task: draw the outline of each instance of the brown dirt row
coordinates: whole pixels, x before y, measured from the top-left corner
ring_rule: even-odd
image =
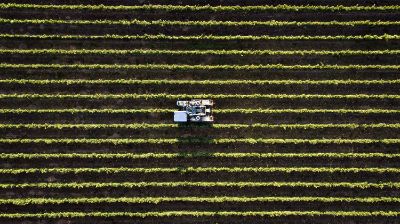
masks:
[[[311,64],[330,64],[347,65],[351,64],[370,65],[376,64],[389,65],[395,65],[400,63],[400,55],[344,55],[340,56],[322,55],[262,55],[248,55],[244,56],[238,55],[59,55],[55,54],[37,55],[11,54],[0,54],[0,59],[2,63],[7,63],[16,64],[21,62],[35,64],[184,64],[195,65],[199,64],[214,65],[226,64],[235,65],[262,64],[306,65]]]
[[[351,84],[347,85],[341,84],[336,85],[322,84],[318,85],[314,84],[289,84],[285,85],[281,84],[231,84],[227,85],[209,84],[145,84],[72,84],[68,85],[64,84],[43,84],[45,85],[36,84],[0,83],[0,93],[6,94],[17,93],[26,93],[49,94],[55,93],[62,94],[81,94],[110,93],[120,94],[125,93],[148,94],[158,94],[162,93],[177,94],[265,94],[399,94],[400,84]]]
[[[400,75],[397,70],[392,69],[378,70],[373,69],[357,70],[353,69],[341,70],[331,70],[327,69],[313,70],[293,70],[271,69],[236,70],[227,70],[217,69],[208,71],[206,70],[192,70],[144,69],[44,69],[0,68],[1,79],[182,79],[205,80],[205,79],[216,80],[226,79],[253,80],[267,79],[270,80],[293,79],[304,80],[311,79],[316,80],[339,79],[354,79],[367,80],[382,79],[386,80],[395,79],[399,79]]]
[[[205,35],[209,34],[220,35],[272,35],[276,36],[283,35],[369,35],[398,34],[400,31],[400,27],[395,25],[391,26],[294,26],[268,27],[259,25],[253,26],[184,26],[168,25],[162,26],[118,25],[91,25],[47,24],[5,24],[0,27],[0,32],[4,33],[19,34],[62,34],[101,35],[109,34],[130,35],[156,34],[175,35]]]
[[[87,204],[68,204],[54,205],[50,204],[44,205],[26,205],[22,206],[8,205],[6,204],[0,207],[0,212],[5,213],[22,213],[65,212],[65,211],[72,212],[138,212],[173,211],[192,211],[194,207],[198,211],[271,211],[277,210],[292,211],[379,211],[399,211],[399,203],[368,203],[370,204],[353,202],[349,203],[338,202],[334,203],[308,202],[262,202],[238,203],[230,202],[218,203],[196,202],[162,202],[157,204],[145,203],[130,204],[128,203],[109,203]]]
[[[177,188],[161,187],[148,187],[144,188],[134,188],[130,189],[122,188],[91,188],[75,189],[71,188],[61,189],[50,188],[45,190],[36,188],[31,188],[7,190],[0,190],[0,195],[4,198],[44,197],[60,198],[71,197],[158,197],[162,196],[169,197],[205,197],[226,196],[249,197],[276,196],[289,196],[293,197],[298,196],[311,196],[334,197],[386,197],[390,196],[395,197],[399,195],[398,190],[390,189],[356,189],[342,188],[314,188],[292,187],[282,187],[278,188],[274,187],[244,187],[240,188],[220,187],[181,187]]]
[[[347,173],[323,173],[301,172],[288,173],[278,172],[268,173],[242,172],[238,173],[218,172],[190,173],[136,173],[122,172],[117,174],[105,173],[87,173],[73,174],[75,173],[61,174],[52,173],[46,174],[35,173],[23,174],[2,174],[2,183],[9,183],[40,182],[45,182],[50,180],[56,182],[95,182],[100,180],[103,182],[124,182],[133,180],[136,182],[161,182],[170,181],[174,182],[179,181],[208,181],[212,182],[217,181],[247,181],[251,182],[258,181],[278,181],[280,182],[285,181],[294,182],[301,181],[308,182],[317,180],[323,182],[396,182],[400,181],[400,176],[396,173],[373,173],[369,172]]]
[[[213,99],[216,103],[215,108],[223,109],[224,108],[258,108],[283,109],[287,108],[330,109],[342,109],[346,108],[359,109],[375,108],[388,109],[400,109],[400,99],[370,99],[366,98],[354,99],[274,99],[255,98],[243,99],[227,98],[225,99]],[[113,108],[120,109],[124,108],[139,109],[153,108],[157,105],[157,108],[173,108],[177,99],[154,98],[152,99],[94,99],[74,99],[68,98],[62,99],[52,98],[54,99],[32,98],[6,98],[0,99],[0,103],[3,109],[11,109],[24,108],[31,109],[38,108],[36,109],[47,108],[45,109],[57,108],[61,109],[66,108]]]
[[[344,128],[305,129],[292,129],[256,128],[241,128],[239,129],[229,128],[198,127],[193,126],[189,127],[150,129],[142,129],[136,130],[119,128],[93,129],[86,130],[77,128],[60,130],[48,128],[46,129],[37,129],[15,128],[0,129],[0,136],[11,138],[99,138],[172,138],[184,136],[201,136],[213,138],[307,138],[305,139],[319,138],[400,138],[400,132],[398,129],[382,128],[373,128],[375,129],[365,128],[350,129]]]
[[[399,153],[400,151],[398,144],[342,144],[338,146],[337,144],[318,144],[314,145],[308,144],[278,144],[274,145],[268,144],[243,144],[239,143],[233,144],[220,144],[216,145],[202,144],[176,144],[172,145],[168,144],[129,144],[123,145],[101,144],[97,145],[83,144],[72,144],[68,145],[64,144],[21,144],[4,144],[0,144],[0,151],[4,153],[13,153],[17,152],[26,153],[87,153],[95,152],[100,153],[112,152],[119,153],[193,153],[200,152],[239,152],[246,153],[250,152],[261,153],[297,153],[295,152],[304,153],[339,152],[348,153],[356,152],[365,153],[373,152],[384,153]]]
[[[214,119],[220,123],[245,123],[249,124],[256,123],[269,123],[273,124],[288,123],[297,123],[301,124],[314,123],[345,123],[349,121],[353,123],[394,123],[398,122],[399,114],[337,114],[333,113],[329,114],[292,114],[288,113],[276,114],[250,114],[231,113],[227,114],[216,114]],[[43,123],[47,122],[52,123],[136,123],[140,122],[151,123],[170,123],[172,119],[172,113],[168,113],[124,114],[105,114],[100,113],[92,114],[83,113],[77,114],[62,113],[56,114],[39,114],[4,114],[0,119],[3,123]]]
[[[236,216],[232,217],[219,217],[221,216],[207,217],[181,216],[179,217],[161,217],[133,218],[125,217],[95,218],[91,217],[81,218],[23,218],[13,219],[1,218],[0,222],[15,223],[23,222],[29,224],[45,224],[57,222],[61,223],[78,224],[84,224],[94,222],[100,224],[116,223],[131,224],[151,224],[155,223],[176,224],[183,224],[191,222],[194,222],[198,224],[204,224],[217,223],[221,224],[242,223],[255,223],[289,224],[307,223],[322,224],[330,223],[335,224],[351,223],[356,224],[395,224],[399,222],[399,217],[341,217],[323,216],[310,216],[302,217],[296,216],[274,217],[254,217],[250,216],[246,217],[240,217]]]
[[[103,11],[75,10],[23,9],[0,9],[1,18],[16,19],[55,19],[68,20],[72,19],[79,20],[130,20],[134,19],[143,20],[200,20],[209,21],[207,20],[229,21],[242,21],[245,16],[245,21],[263,21],[270,20],[293,21],[330,21],[334,20],[339,21],[368,20],[396,21],[399,17],[399,13],[395,11],[381,12],[371,11],[343,12],[305,11],[289,12],[291,11],[281,11],[259,12],[255,11],[249,12],[223,12],[208,12],[204,11],[200,12],[169,12],[164,10],[148,11],[105,10]]]
[[[242,223],[251,223],[260,224],[264,223],[281,224],[292,224],[305,223],[324,224],[328,223],[337,224],[347,223],[360,224],[395,224],[399,222],[399,217],[343,217],[321,216],[310,216],[302,217],[296,216],[274,217],[236,217],[238,216],[230,217],[221,217],[217,216],[211,217],[204,217],[182,216],[183,217],[154,218],[156,217],[140,218],[117,217],[113,218],[80,218],[46,219],[22,218],[17,220],[30,224],[39,223],[37,224],[60,222],[67,222],[71,224],[82,224],[90,222],[94,222],[100,224],[104,224],[112,222],[114,223],[145,224],[159,223],[172,224],[184,224],[190,222],[194,222],[198,224],[202,224],[217,223],[221,224]],[[5,220],[10,221],[10,219],[0,219],[1,220]]]
[[[48,197],[56,198],[75,197],[163,197],[206,197],[225,196],[248,197],[283,196],[295,197],[300,196],[342,197],[400,197],[400,192],[396,189],[387,188],[379,189],[380,188],[355,189],[339,187],[327,188],[322,187],[316,188],[292,187],[174,187],[154,187],[132,188],[105,188],[63,188],[59,189],[55,188],[41,189],[37,188],[11,189],[13,190],[0,189],[0,197],[5,198]]]
[[[114,0],[113,1],[107,0],[87,0],[84,4],[99,5],[97,4],[112,5],[135,5],[156,4],[167,5],[165,4],[178,5],[276,5],[280,4],[301,5],[394,5],[392,0],[331,0],[327,2],[325,1],[321,2],[320,0],[285,0],[277,2],[273,0],[255,0],[251,1],[231,0],[206,0],[208,1],[200,0],[183,0],[175,2],[166,2],[162,0],[146,0],[136,1]],[[15,3],[46,4],[82,4],[81,0],[60,0],[56,1],[52,0],[4,0],[3,2],[7,3],[11,2]]]
[[[291,50],[343,50],[352,49],[361,50],[398,49],[400,45],[400,40],[312,40],[226,40],[223,41],[219,40],[120,40],[100,39],[96,40],[76,39],[39,39],[17,38],[8,39],[6,38],[0,38],[0,47],[6,49],[33,49],[37,48],[70,49],[171,49],[176,50],[211,49],[239,49],[243,50],[250,49]]]
[[[215,114],[215,120],[219,123],[244,123],[248,124],[257,123],[268,123],[272,124],[289,123],[307,124],[308,123],[349,123],[350,120],[353,123],[397,123],[399,120],[400,114],[353,114],[349,113],[345,114],[330,113],[324,114],[319,113],[313,114],[304,113],[302,114],[287,113],[275,114],[264,114],[258,113],[252,114],[230,113],[228,114]],[[4,113],[0,118],[1,122],[6,124],[19,123],[138,123],[142,122],[147,123],[171,123],[173,118],[171,113],[149,113],[123,114],[113,113],[115,114],[97,113],[94,114],[84,113],[73,114],[69,113],[44,113],[20,114]]]
[[[253,216],[241,217],[236,216],[230,217],[219,217],[221,216],[207,217],[180,216],[178,217],[153,217],[141,218],[121,217],[99,218],[88,217],[84,218],[0,218],[0,222],[11,223],[42,224],[59,223],[80,224],[84,224],[94,222],[100,224],[116,223],[127,224],[151,224],[155,223],[176,224],[183,224],[193,222],[200,224],[218,223],[220,224],[243,223],[255,223],[289,224],[307,223],[322,224],[330,223],[337,224],[347,223],[362,224],[393,224],[398,223],[399,219],[396,217],[343,217],[321,216],[310,216],[302,217],[296,216],[274,217],[251,217]]]
[[[110,167],[146,167],[151,168],[155,166],[160,167],[210,167],[261,167],[265,166],[276,167],[294,167],[298,166],[313,167],[324,167],[328,166],[335,167],[389,167],[400,168],[399,158],[325,158],[321,157],[317,158],[246,158],[224,158],[202,157],[192,157],[183,153],[183,158],[176,158],[172,159],[166,158],[134,159],[81,159],[77,158],[67,159],[1,159],[0,168],[52,168],[65,167],[72,168],[89,167],[93,168]]]

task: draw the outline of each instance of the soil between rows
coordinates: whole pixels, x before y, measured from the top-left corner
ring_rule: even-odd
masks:
[[[212,5],[216,6],[221,5],[264,5],[278,5],[282,4],[297,5],[360,5],[393,5],[394,2],[391,0],[331,0],[328,2],[322,2],[319,0],[284,0],[277,2],[273,0],[255,0],[248,2],[249,1],[233,0],[221,0],[217,1],[213,0],[182,0],[175,2],[166,2],[162,0],[149,0],[135,1],[115,0],[111,1],[107,0],[87,0],[84,4],[93,5],[97,5],[101,4],[108,5],[144,5],[148,4],[163,5]],[[52,0],[4,0],[3,3],[36,4],[52,4],[56,5],[69,4],[82,4],[81,0],[60,0],[56,1]]]
[[[344,35],[348,36],[355,35],[377,35],[390,34],[397,35],[400,31],[400,27],[396,25],[374,26],[361,25],[351,26],[338,26],[334,25],[328,26],[316,26],[312,25],[271,27],[261,25],[247,26],[215,26],[163,25],[165,26],[153,25],[146,26],[140,25],[124,25],[82,24],[18,24],[5,23],[0,28],[0,32],[14,34],[60,34],[103,35],[109,34],[130,35],[158,34],[173,35],[217,35],[271,35],[275,36],[290,35]]]
[[[5,213],[21,213],[28,212],[32,213],[55,212],[61,212],[65,211],[74,212],[144,212],[169,211],[191,211],[191,208],[196,208],[196,211],[252,211],[272,211],[276,210],[293,211],[377,211],[399,211],[400,209],[398,203],[361,203],[353,202],[349,203],[339,202],[332,203],[310,202],[257,202],[241,203],[230,202],[218,203],[196,202],[161,202],[157,204],[147,203],[105,203],[89,204],[67,204],[55,205],[51,204],[43,205],[23,205],[25,206],[5,205],[0,208],[0,212]]]
[[[332,138],[368,138],[372,139],[389,138],[400,138],[400,130],[391,128],[328,128],[304,129],[300,128],[296,129],[284,128],[260,128],[256,127],[242,128],[215,128],[211,126],[199,127],[194,126],[188,127],[183,126],[175,128],[146,128],[140,129],[118,128],[104,128],[90,129],[78,128],[56,129],[52,128],[40,129],[18,128],[0,128],[0,136],[8,138],[175,138],[185,136],[201,136],[211,138],[299,138],[303,139]]]
[[[43,197],[59,198],[72,197],[163,197],[213,197],[217,196],[248,197],[276,197],[280,196],[287,197],[315,196],[326,197],[400,197],[398,189],[386,187],[386,188],[379,188],[355,189],[340,187],[320,187],[316,188],[298,187],[216,187],[186,187],[182,186],[176,187],[155,187],[147,186],[140,188],[141,187],[125,188],[121,187],[115,188],[104,187],[100,188],[50,188],[42,189],[33,187],[21,189],[16,188],[11,190],[4,189],[0,189],[0,197],[5,198]]]
[[[214,69],[209,71],[202,69],[197,70],[193,69],[102,69],[64,69],[18,68],[0,68],[1,79],[165,79],[169,80],[174,79],[213,80],[229,79],[248,80],[280,80],[285,79],[308,80],[350,79],[369,80],[381,79],[385,80],[400,79],[400,75],[396,69],[340,69],[296,69],[292,70],[286,69],[252,69],[244,70],[222,69]]]
[[[222,144],[211,145],[209,144],[129,144],[122,145],[104,144],[48,144],[22,143],[8,144],[2,143],[0,146],[0,151],[4,153],[13,153],[17,152],[24,153],[81,153],[105,153],[109,152],[124,153],[183,153],[208,152],[212,153],[219,152],[239,152],[246,153],[250,152],[261,153],[294,153],[298,152],[307,153],[341,152],[346,153],[355,153],[359,152],[364,153],[374,152],[379,153],[400,153],[400,150],[397,144],[384,144],[380,143],[368,144],[298,144],[246,144],[242,143]]]
[[[234,113],[228,113],[226,114],[214,114],[215,120],[222,124],[227,123],[242,123],[249,124],[258,123],[281,124],[291,124],[296,123],[300,124],[315,123],[320,123],[324,124],[329,123],[349,123],[350,120],[353,123],[365,123],[369,124],[374,123],[398,123],[400,117],[400,113],[391,113],[367,114],[345,113],[341,114],[337,113],[290,113],[270,114],[256,113],[252,114]],[[0,117],[0,122],[5,124],[22,123],[106,123],[110,124],[117,123],[171,123],[173,117],[173,113],[136,113],[132,114],[114,113],[110,114],[106,113],[74,113],[22,113],[18,114],[12,113],[3,113]]]
[[[8,169],[13,168],[56,168],[60,167],[73,168],[78,168],[90,165],[91,168],[112,167],[152,168],[154,166],[167,168],[172,167],[260,167],[267,166],[272,167],[294,167],[298,166],[313,167],[326,167],[328,163],[330,167],[361,167],[359,168],[377,167],[386,168],[384,167],[399,168],[400,158],[382,158],[378,157],[372,158],[326,158],[322,157],[300,158],[257,158],[253,157],[245,158],[216,158],[204,156],[205,157],[192,157],[183,153],[182,157],[178,158],[159,158],[137,159],[122,158],[102,159],[98,158],[94,159],[67,158],[55,159],[0,159],[0,168],[4,168]]]
[[[220,109],[227,108],[262,108],[266,107],[270,109],[300,108],[317,109],[367,109],[371,108],[380,109],[400,109],[400,99],[392,99],[388,98],[378,99],[371,98],[341,99],[319,99],[315,98],[305,99],[279,99],[257,98],[247,98],[242,99],[238,98],[225,98],[220,99],[214,99],[215,107]],[[125,98],[117,99],[90,99],[68,98],[61,99],[31,98],[0,98],[0,105],[2,105],[2,109],[14,109],[23,108],[32,109],[36,108],[39,109],[44,108],[49,109],[56,108],[60,109],[67,108],[90,108],[94,109],[98,108],[133,109],[150,109],[157,105],[157,108],[164,108],[169,109],[175,104],[178,99],[158,98],[154,98],[144,99],[146,98],[134,99]]]
[[[385,21],[396,21],[400,14],[394,10],[382,12],[376,11],[366,11],[348,12],[344,11],[340,13],[325,11],[272,11],[268,12],[252,11],[243,11],[239,13],[234,11],[222,11],[216,12],[198,11],[170,12],[166,10],[130,10],[102,10],[98,11],[94,10],[69,10],[65,9],[61,10],[53,9],[25,9],[0,9],[0,14],[2,18],[13,19],[29,19],[33,18],[37,19],[82,20],[131,20],[135,19],[140,20],[183,20],[187,20],[206,21],[210,20],[225,21],[242,21],[244,17],[246,21],[266,21],[270,20],[285,21],[343,21],[366,20],[376,21],[380,20]]]
[[[366,224],[386,224],[391,223],[395,224],[399,221],[399,217],[373,217],[375,216],[367,217],[335,217],[322,215],[320,216],[286,216],[282,217],[238,216],[219,217],[221,216],[203,217],[188,216],[170,217],[151,217],[143,218],[121,217],[97,218],[90,217],[80,218],[18,218],[18,223],[22,221],[28,224],[44,224],[58,222],[66,222],[72,224],[85,224],[89,222],[94,222],[100,224],[106,224],[111,222],[118,223],[140,224],[145,223],[149,223],[182,224],[190,222],[194,222],[200,224],[218,223],[222,224],[241,223],[261,223],[288,224],[309,223],[321,224],[332,223],[343,223]],[[3,221],[9,222],[17,219],[0,218],[0,222]]]
[[[6,94],[21,93],[52,94],[52,93],[65,94],[91,94],[100,93],[107,94],[111,93],[118,94],[128,93],[145,94],[201,94],[393,94],[395,95],[399,93],[400,83],[395,83],[351,84],[289,84],[247,83],[244,82],[239,84],[234,83],[230,84],[207,84],[197,83],[187,84],[183,83],[179,84],[163,83],[108,83],[110,84],[94,83],[74,84],[56,83],[39,84],[27,83],[23,84],[17,83],[0,83],[0,93]]]
[[[9,189],[0,189],[0,197],[5,198],[44,197],[56,198],[75,197],[214,197],[218,196],[247,197],[276,197],[280,196],[285,197],[317,196],[324,197],[399,197],[400,193],[398,189],[386,187],[384,188],[376,188],[356,189],[341,187],[320,187],[316,188],[298,187],[231,187],[227,186],[217,187],[187,187],[183,186],[175,187],[155,187],[148,186],[144,187],[140,187],[126,188],[122,187],[112,188],[108,187],[94,188],[50,188],[42,189],[33,187],[21,189],[16,188],[11,190]]]
[[[15,223],[23,222],[29,224],[45,224],[57,222],[66,222],[70,224],[85,224],[89,222],[94,222],[100,224],[106,224],[111,222],[116,223],[143,224],[141,223],[150,224],[156,223],[175,224],[182,224],[190,222],[194,222],[200,224],[207,224],[216,222],[221,224],[242,223],[263,223],[286,224],[311,223],[319,224],[334,223],[343,223],[366,224],[380,224],[396,223],[400,220],[396,217],[350,217],[336,217],[320,215],[322,216],[294,216],[274,217],[232,216],[224,217],[226,216],[198,217],[187,215],[189,216],[169,217],[149,217],[143,218],[123,217],[117,217],[99,218],[95,217],[75,218],[13,218],[0,218],[0,222]]]
[[[140,39],[136,40],[122,39],[115,39],[100,38],[95,40],[85,39],[39,39],[19,38],[0,38],[0,46],[5,49],[42,49],[46,48],[57,49],[160,49],[183,50],[192,50],[196,49],[211,50],[215,49],[224,50],[232,50],[239,49],[244,50],[248,49],[291,50],[349,50],[353,49],[358,50],[374,50],[398,49],[400,46],[400,40],[150,40]]]
[[[132,173],[128,172],[114,173],[81,173],[77,174],[73,173],[62,174],[54,173],[43,174],[39,173],[19,174],[2,174],[2,183],[44,182],[48,181],[59,182],[95,182],[100,180],[103,182],[124,182],[128,180],[133,180],[136,182],[158,182],[173,181],[171,182],[182,181],[241,181],[251,182],[264,181],[294,182],[301,181],[308,182],[317,180],[323,182],[396,182],[400,181],[399,173],[381,173],[363,172],[361,171],[356,173],[341,173],[337,172],[333,173],[297,172],[290,173],[278,172],[262,172],[258,173],[254,172],[238,172],[234,173],[226,172],[206,172],[194,173],[196,172],[184,173],[175,172],[169,173]]]
[[[60,55],[54,54],[36,55],[10,54],[0,54],[0,60],[4,63],[17,64],[21,62],[28,62],[32,64],[120,64],[181,64],[196,65],[200,64],[213,65],[237,65],[260,64],[272,64],[295,65],[324,64],[351,65],[355,64],[364,65],[395,65],[400,63],[400,55],[340,55],[267,55],[188,55],[109,55]]]

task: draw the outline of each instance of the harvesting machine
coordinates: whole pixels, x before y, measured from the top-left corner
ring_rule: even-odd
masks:
[[[186,101],[177,101],[177,106],[179,107],[179,111],[175,111],[174,114],[174,122],[185,123],[185,122],[202,123],[210,123],[214,121],[214,119],[212,113],[212,108],[214,104],[213,100],[207,99],[192,99],[194,100]]]

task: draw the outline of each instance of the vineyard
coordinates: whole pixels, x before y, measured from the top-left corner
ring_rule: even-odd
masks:
[[[392,0],[259,0],[245,1],[235,0],[213,1],[184,0],[176,1],[148,0],[131,1],[123,0],[3,0],[0,4],[0,223],[77,223],[182,223],[348,223],[377,224],[400,223],[400,5]],[[215,103],[213,124],[173,124],[176,100],[212,99]]]

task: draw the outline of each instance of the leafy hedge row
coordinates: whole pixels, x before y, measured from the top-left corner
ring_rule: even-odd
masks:
[[[170,94],[166,93],[156,94],[131,94],[127,93],[121,94],[55,94],[39,94],[33,93],[31,94],[0,94],[0,99],[72,99],[191,99],[211,98],[216,99],[400,99],[400,95],[376,94],[347,94],[343,95],[339,94],[324,94],[255,94]]]
[[[303,173],[307,172],[312,173],[361,173],[359,172],[368,173],[376,173],[380,174],[387,173],[393,173],[400,174],[400,168],[367,168],[345,167],[347,168],[339,167],[183,167],[161,168],[148,168],[110,167],[101,167],[97,168],[44,168],[0,169],[0,174],[71,174],[99,174],[136,173],[213,173],[219,172],[238,173],[246,172],[263,173],[273,173],[277,172],[288,173]]]
[[[124,25],[131,26],[129,25],[152,26],[265,26],[272,27],[295,26],[303,27],[304,26],[395,26],[400,25],[400,21],[372,21],[368,20],[352,21],[277,21],[273,20],[269,21],[217,21],[213,20],[209,21],[186,21],[164,20],[115,20],[67,20],[45,19],[8,19],[0,18],[0,24],[61,24],[84,25]]]
[[[79,35],[57,34],[41,34],[37,35],[33,34],[8,34],[4,33],[0,34],[0,38],[7,38],[14,39],[18,38],[31,39],[83,39],[83,40],[87,39],[91,40],[102,39],[113,39],[120,40],[118,39],[135,40],[204,40],[400,40],[400,35],[382,34],[384,35],[358,35],[350,36],[346,35],[330,36],[308,36],[304,35],[292,36],[274,36],[264,35],[260,36],[246,35],[232,35],[228,36],[210,35],[197,35],[179,36],[175,36],[160,34],[154,35],[150,34],[138,35],[118,35],[114,34],[100,35]]]
[[[377,69],[375,70],[392,69],[396,70],[400,69],[400,65],[355,65],[339,65],[335,64],[327,65],[323,64],[307,65],[286,65],[280,64],[238,65],[196,65],[174,64],[18,64],[0,63],[0,68],[29,69],[102,69],[151,69],[174,70],[246,70],[269,69],[296,70],[318,70],[322,69],[337,70],[351,69],[354,70]]]
[[[378,153],[221,153],[217,152],[213,153],[201,152],[195,153],[143,153],[141,154],[129,153],[60,153],[49,154],[43,153],[12,153],[8,154],[4,153],[0,153],[0,159],[75,159],[73,158],[82,159],[137,159],[160,158],[194,158],[198,157],[217,158],[289,158],[319,158],[323,157],[328,158],[400,158],[400,154]]]
[[[162,212],[91,212],[61,212],[53,213],[49,212],[45,213],[4,213],[0,214],[0,218],[67,218],[90,217],[135,217],[139,218],[154,217],[179,217],[183,216],[202,217],[213,217],[217,216],[224,217],[228,216],[239,217],[255,216],[258,217],[276,217],[299,216],[308,216],[312,217],[319,216],[348,217],[395,217],[400,215],[400,212],[396,211],[250,211],[246,212],[230,211],[164,211]]]
[[[338,188],[361,189],[400,189],[400,182],[381,182],[377,183],[361,182],[187,182],[178,182],[122,182],[118,183],[112,182],[79,182],[57,183],[15,183],[0,183],[0,189],[22,189],[33,188],[46,189],[53,188],[57,189],[68,188],[74,189],[93,188],[134,188],[157,187],[171,188],[180,187],[227,187],[231,188],[258,187],[288,187],[313,188],[317,189],[324,188]]]
[[[380,109],[253,109],[249,108],[245,109],[241,108],[237,108],[235,109],[214,109],[213,112],[218,114],[219,113],[223,114],[232,113],[251,114],[255,113],[270,114],[284,114],[288,113],[303,114],[329,113],[348,114],[350,113],[355,114],[396,114],[400,113],[400,110]],[[115,114],[126,114],[149,113],[173,113],[176,109],[114,109],[77,109],[72,109],[0,109],[0,114],[30,114],[59,113],[67,113],[72,114],[83,113],[98,114],[96,113]]]
[[[293,80],[237,80],[174,80],[163,79],[149,80],[125,79],[58,79],[60,80],[52,79],[43,79],[39,80],[35,79],[1,79],[0,83],[31,84],[39,85],[58,84],[70,85],[79,84],[126,84],[157,85],[356,85],[360,84],[365,85],[397,84],[400,84],[400,79],[386,80],[382,79],[378,80],[353,80],[349,79],[345,80]]]
[[[400,203],[400,198],[392,197],[315,197],[223,197],[219,196],[217,197],[122,197],[114,198],[116,197],[88,198],[24,198],[0,199],[0,205],[17,205],[21,206],[28,205],[40,205],[51,204],[55,205],[66,204],[83,204],[106,203],[139,203],[137,204],[145,203],[158,204],[164,202],[201,202],[214,203],[237,202],[247,203],[250,202],[320,202],[324,203],[341,202],[349,203],[353,202],[360,203]]]
[[[161,55],[159,54],[166,55],[241,55],[239,56],[248,55],[330,55],[334,56],[357,55],[395,55],[400,54],[400,50],[337,50],[333,51],[329,50],[294,50],[290,51],[284,50],[168,50],[140,49],[128,50],[106,49],[76,49],[72,50],[60,49],[0,49],[0,54],[26,54],[43,55],[47,54],[66,55],[80,55],[84,54],[107,55]]]
[[[113,129],[111,128],[120,129],[152,129],[175,128],[185,128],[185,126],[182,127],[177,124],[157,123],[158,124],[146,123],[114,124],[64,124],[42,123],[38,124],[32,123],[34,124],[0,124],[0,129],[59,129],[57,130],[66,129],[82,129],[86,130],[97,129]],[[337,124],[335,123],[323,124],[275,124],[253,123],[255,124],[213,124],[211,128],[215,129],[226,129],[259,128],[282,129],[286,130],[287,129],[316,129],[335,128],[358,129],[356,128],[367,129],[381,128],[400,129],[400,123],[381,123],[369,124],[347,123]],[[197,126],[196,124],[195,128],[210,128],[209,126]],[[195,126],[188,125],[187,128],[192,128]]]
[[[151,11],[160,10],[170,12],[199,11],[222,12],[240,12],[238,11],[247,12],[274,11],[292,11],[296,12],[303,11],[327,11],[329,12],[344,11],[395,11],[400,10],[400,6],[396,5],[380,6],[364,6],[356,5],[350,6],[336,5],[332,6],[322,5],[288,5],[284,4],[274,5],[246,6],[212,6],[208,5],[202,6],[176,5],[145,5],[135,6],[121,5],[117,6],[107,5],[57,5],[27,4],[3,3],[0,6],[1,9],[39,9],[41,10],[46,9],[69,10],[105,10],[144,11]]]

